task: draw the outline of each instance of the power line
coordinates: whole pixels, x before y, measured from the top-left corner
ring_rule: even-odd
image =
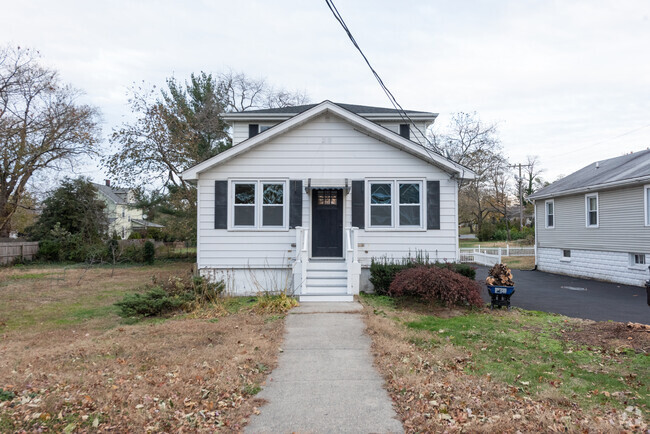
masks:
[[[408,115],[408,114],[397,101],[393,94],[387,87],[379,75],[370,63],[368,59],[358,44],[332,0],[325,0],[331,12],[342,27],[355,47],[359,52],[387,97],[404,122],[410,123],[420,134],[427,142],[431,149],[423,145],[417,137],[418,144],[426,151],[430,158],[434,159],[430,152],[432,150],[439,155],[444,156],[435,144],[432,143],[413,121]]]

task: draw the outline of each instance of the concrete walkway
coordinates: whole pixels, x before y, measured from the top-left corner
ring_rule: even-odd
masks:
[[[370,433],[403,432],[403,428],[397,417],[388,394],[383,388],[383,381],[375,369],[370,349],[371,340],[365,333],[365,327],[359,313],[362,305],[356,303],[302,303],[300,307],[293,309],[286,319],[286,335],[278,367],[271,373],[264,388],[257,396],[269,401],[260,408],[261,414],[252,417],[245,431],[250,433],[265,432],[283,433],[294,432],[328,433],[341,432]]]

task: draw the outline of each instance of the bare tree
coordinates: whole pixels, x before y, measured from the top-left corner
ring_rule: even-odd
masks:
[[[502,216],[506,224],[507,240],[510,241],[510,223],[508,210],[511,206],[512,200],[511,190],[512,191],[511,179],[512,179],[506,159],[499,159],[490,169],[489,179],[491,185],[489,191],[490,193],[487,200],[493,211]]]
[[[231,70],[218,75],[219,86],[219,92],[224,99],[224,104],[227,111],[239,112],[253,109],[276,108],[306,104],[310,101],[306,93],[302,91],[288,91],[282,88],[276,89],[272,86],[268,84],[264,78],[255,79],[248,76],[241,72],[235,72]]]
[[[48,169],[61,169],[63,165],[72,165],[79,157],[92,154],[99,139],[98,112],[94,107],[77,103],[81,92],[68,85],[61,84],[56,71],[38,65],[38,51],[19,48],[0,48],[0,154],[2,158],[0,169],[0,237],[8,236],[11,229],[11,219],[25,194],[27,183],[33,175]]]
[[[544,172],[544,169],[540,167],[541,165],[540,160],[538,156],[533,156],[529,155],[527,158],[527,163],[525,167],[524,174],[524,178],[526,185],[524,192],[526,197],[534,193],[539,188],[543,187],[544,183],[540,175]]]
[[[459,214],[461,221],[477,225],[477,232],[480,232],[485,219],[493,207],[487,202],[492,186],[491,177],[494,173],[494,167],[500,166],[505,161],[502,155],[502,150],[496,125],[483,123],[476,113],[466,113],[460,112],[453,115],[450,124],[441,135],[433,135],[432,140],[450,159],[471,169],[477,174],[474,180],[462,181],[459,185]]]

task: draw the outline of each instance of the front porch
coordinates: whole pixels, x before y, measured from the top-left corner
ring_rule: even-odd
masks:
[[[345,228],[343,258],[333,258],[311,257],[310,252],[310,232],[308,228],[296,227],[296,257],[292,269],[295,293],[301,302],[352,302],[354,295],[359,294],[359,288],[361,268],[358,258],[358,228],[354,227]]]

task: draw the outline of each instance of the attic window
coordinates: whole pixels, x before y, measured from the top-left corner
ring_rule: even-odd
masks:
[[[259,134],[260,130],[259,129],[259,124],[249,124],[249,138],[253,137],[258,134]]]
[[[403,137],[410,140],[410,129],[409,124],[400,124],[399,130],[399,134]]]

